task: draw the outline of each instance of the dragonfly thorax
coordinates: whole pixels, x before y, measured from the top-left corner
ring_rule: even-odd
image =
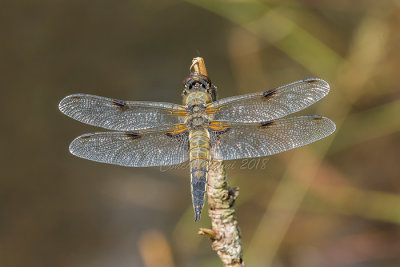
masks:
[[[196,128],[207,125],[208,123],[208,119],[202,116],[196,116],[198,117],[193,117],[188,120],[187,124],[189,128]]]
[[[199,127],[203,127],[209,124],[209,118],[207,112],[206,114],[206,109],[204,104],[199,104],[201,105],[188,105],[187,107],[188,115],[186,118],[186,124],[189,129],[195,129]]]

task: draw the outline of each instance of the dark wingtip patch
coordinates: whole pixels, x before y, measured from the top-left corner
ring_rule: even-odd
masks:
[[[263,93],[263,97],[266,99],[270,99],[271,98],[276,94],[277,90],[278,89],[273,89],[269,90]]]
[[[307,78],[307,79],[302,80],[307,83],[314,83],[318,81],[318,79],[311,78]]]
[[[316,115],[314,116],[313,116],[312,120],[315,121],[316,124],[318,125],[322,123],[323,123],[323,121],[324,117]]]
[[[128,107],[125,101],[117,100],[112,100],[112,105],[116,106],[117,107],[121,110],[124,111],[128,109]]]
[[[80,136],[80,140],[81,139],[85,140],[90,138],[92,135],[93,134],[87,134]]]
[[[132,140],[135,140],[141,137],[141,135],[137,133],[133,132],[127,132],[126,131],[125,136]]]
[[[318,121],[323,119],[323,117],[321,116],[315,116],[311,119],[316,120]]]
[[[277,124],[273,121],[268,121],[266,122],[261,122],[260,125],[261,128],[266,128],[271,126],[275,124]]]

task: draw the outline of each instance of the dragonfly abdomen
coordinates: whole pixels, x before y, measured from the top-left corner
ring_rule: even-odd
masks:
[[[199,220],[202,209],[204,205],[205,196],[207,189],[208,170],[209,162],[209,133],[207,129],[202,128],[202,129],[191,130],[189,134],[190,150],[190,154],[191,188],[193,205],[195,213],[195,221]]]

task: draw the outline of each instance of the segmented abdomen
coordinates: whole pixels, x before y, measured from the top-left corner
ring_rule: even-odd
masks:
[[[191,130],[189,134],[190,148],[190,159],[191,179],[191,183],[192,199],[195,212],[195,221],[200,219],[201,211],[204,205],[204,201],[207,188],[208,171],[209,161],[209,134],[208,130],[204,129],[200,129],[196,130]]]

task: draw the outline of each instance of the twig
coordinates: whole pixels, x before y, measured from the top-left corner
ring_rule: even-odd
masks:
[[[217,252],[225,267],[240,267],[245,266],[242,257],[241,236],[240,231],[235,213],[234,203],[239,194],[239,190],[237,187],[233,188],[228,187],[226,173],[222,161],[212,160],[209,167],[208,187],[207,191],[208,197],[208,201],[210,208],[208,212],[211,219],[212,229],[200,228],[199,234],[210,238],[212,242],[212,249]],[[198,57],[193,59],[191,67],[194,71],[207,77],[206,67],[203,58]]]
[[[193,58],[192,63],[191,67],[190,65],[190,70],[193,69],[195,73],[196,72],[199,73],[205,76],[208,76],[207,73],[205,65],[204,59],[200,57],[195,57],[197,58]]]
[[[239,194],[238,188],[229,188],[227,184],[227,178],[222,161],[213,160],[210,165],[210,169],[208,181],[208,189],[209,215],[211,219],[212,229],[200,229],[199,234],[209,237],[212,242],[212,247],[214,251],[216,251],[224,265],[225,266],[234,267],[245,266],[242,258],[241,235],[237,220],[233,206],[235,200]]]

